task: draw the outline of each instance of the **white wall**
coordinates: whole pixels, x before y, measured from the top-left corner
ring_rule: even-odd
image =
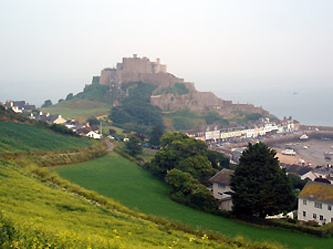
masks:
[[[333,222],[333,205],[330,205],[316,201],[306,200],[302,198],[299,198],[298,203],[298,220],[306,221],[313,220],[317,221],[320,224]],[[321,203],[322,207],[320,208],[315,207],[315,202],[320,203]],[[314,214],[316,214],[316,218],[312,218]],[[320,220],[320,216],[324,216],[322,220]],[[304,210],[306,213],[305,217],[303,214]],[[329,207],[331,207],[331,210],[329,210]],[[305,201],[306,203],[303,202]]]

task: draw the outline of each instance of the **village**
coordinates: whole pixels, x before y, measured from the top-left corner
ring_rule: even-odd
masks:
[[[333,166],[329,163],[333,154],[333,142],[330,141],[333,135],[329,130],[322,131],[317,127],[305,127],[291,117],[285,118],[280,123],[270,122],[269,118],[261,119],[259,123],[253,126],[225,127],[220,127],[216,125],[207,126],[201,129],[182,131],[190,137],[206,142],[210,149],[229,155],[231,164],[236,165],[243,151],[249,142],[254,143],[262,141],[276,150],[279,158],[281,168],[283,168],[287,174],[297,175],[302,180],[307,180],[308,183],[299,194],[297,215],[299,220],[306,222],[311,220],[321,224],[333,222],[332,202],[333,190]],[[3,106],[8,109],[12,110],[16,113],[21,113],[28,116],[32,119],[44,121],[50,124],[60,124],[65,126],[77,134],[95,139],[101,139],[103,136],[101,130],[90,126],[89,123],[82,124],[73,120],[66,120],[60,115],[52,115],[48,113],[36,112],[36,106],[30,105],[24,101],[7,101]],[[218,200],[220,210],[232,211],[232,191],[230,187],[230,180],[234,170],[230,169],[223,169],[208,180],[212,185],[211,189],[214,197]],[[286,215],[293,218],[296,212],[292,212]],[[280,215],[267,218],[278,218],[284,215]],[[129,141],[126,136],[123,141]],[[113,139],[110,135],[107,137]]]

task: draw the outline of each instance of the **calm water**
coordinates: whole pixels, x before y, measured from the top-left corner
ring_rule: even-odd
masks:
[[[310,125],[333,126],[333,88],[326,87],[325,88],[302,89],[295,91],[288,89],[283,89],[258,92],[260,91],[235,92],[237,91],[216,92],[217,95],[223,99],[227,100],[231,100],[235,103],[251,103],[257,106],[261,106],[266,110],[275,115],[281,119],[285,116],[291,116],[295,119],[301,122],[301,124]]]

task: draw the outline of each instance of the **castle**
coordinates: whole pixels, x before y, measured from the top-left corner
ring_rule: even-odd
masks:
[[[143,82],[155,85],[157,86],[151,97],[151,104],[158,106],[164,111],[172,110],[173,111],[185,109],[197,112],[204,112],[208,110],[215,110],[221,115],[229,116],[234,111],[241,111],[251,113],[259,112],[260,113],[267,113],[262,108],[247,104],[234,104],[230,101],[223,100],[217,97],[211,92],[200,92],[196,90],[194,83],[184,82],[184,79],[178,78],[170,73],[168,73],[166,65],[160,64],[160,59],[157,59],[156,62],[152,62],[146,57],[141,58],[134,54],[133,57],[127,58],[123,58],[122,63],[117,63],[116,68],[106,68],[102,70],[99,79],[99,84],[109,86],[110,88],[110,92],[116,100],[122,95],[121,90],[121,84],[131,82]],[[158,92],[162,89],[174,86],[176,83],[180,83],[185,85],[189,92],[188,94],[165,93],[158,95]]]
[[[133,57],[127,58],[123,58],[122,63],[117,63],[116,68],[104,68],[101,72],[99,83],[102,85],[108,85],[132,82],[140,81],[157,85],[169,86],[177,82],[179,83],[185,80],[177,78],[171,74],[167,73],[166,65],[160,64],[160,59],[157,59],[156,62],[151,62],[147,57],[140,58],[134,53]]]

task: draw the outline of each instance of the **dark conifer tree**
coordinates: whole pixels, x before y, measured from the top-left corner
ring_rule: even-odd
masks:
[[[293,206],[295,202],[295,197],[292,190],[292,186],[284,171],[281,170],[278,159],[276,156],[276,152],[261,142],[254,145],[249,143],[248,148],[244,150],[239,163],[231,180],[231,188],[234,192],[233,197],[233,212],[237,215],[249,215],[263,218],[267,215],[271,215],[280,213],[284,211],[289,211]]]

